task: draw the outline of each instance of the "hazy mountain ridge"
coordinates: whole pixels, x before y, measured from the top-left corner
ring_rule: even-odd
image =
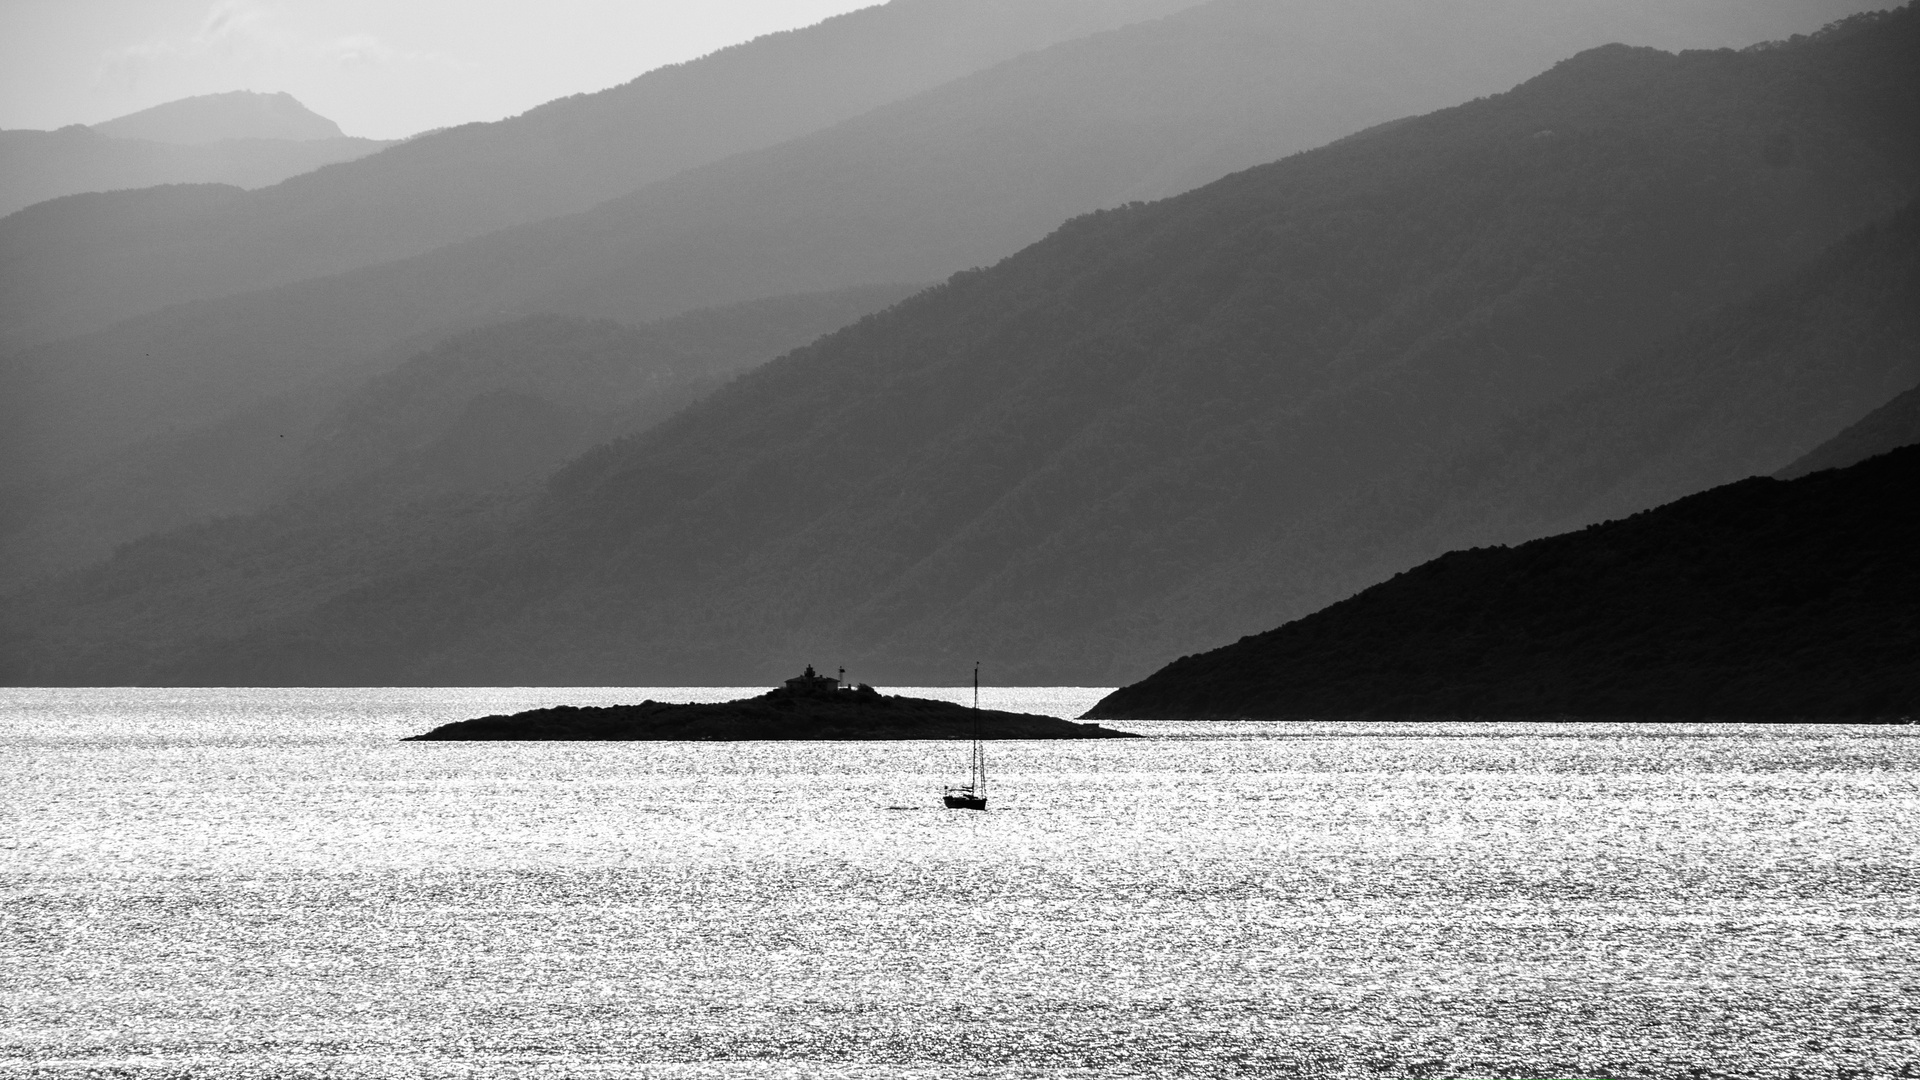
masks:
[[[216,220],[174,225],[160,209],[136,224],[137,239],[124,246],[84,225],[98,251],[61,289],[39,289],[8,271],[7,263],[71,259],[56,237],[40,248],[0,242],[0,351],[82,332],[167,305],[301,280],[408,256],[516,224],[578,211],[690,167],[804,134],[1035,48],[1180,8],[1195,0],[896,0],[798,30],[768,35],[690,62],[656,69],[616,88],[559,99],[503,121],[462,125],[426,134],[345,167],[294,178],[234,201]]]
[[[0,215],[10,215],[35,204],[76,194],[148,188],[173,184],[220,184],[246,188],[259,188],[332,164],[354,160],[396,144],[391,142],[350,138],[303,141],[267,139],[237,139],[207,144],[182,145],[102,136],[83,127],[49,131],[0,131]],[[0,347],[31,339],[39,334],[31,317],[0,338]],[[50,256],[73,253],[68,243],[86,243],[79,235],[42,249]],[[11,243],[21,235],[0,223],[0,242]]]
[[[1864,228],[1793,274],[1741,301],[1703,314],[1629,359],[1604,379],[1531,413],[1515,417],[1449,456],[1417,467],[1355,501],[1339,527],[1353,544],[1376,544],[1384,536],[1407,563],[1456,547],[1518,542],[1618,517],[1747,477],[1774,473],[1869,414],[1920,377],[1920,207],[1913,202],[1889,218]]]
[[[311,111],[289,94],[234,91],[179,99],[92,125],[91,130],[111,138],[144,140],[180,144],[204,144],[238,139],[307,140],[333,140],[347,137],[335,122]]]
[[[381,581],[419,565],[480,559],[500,528],[525,506],[524,492],[462,493],[409,500],[388,499],[366,482],[309,494],[247,516],[222,518],[140,538],[82,573],[12,595],[0,620],[0,670],[11,685],[59,684],[62,680],[100,678],[112,671],[135,683],[148,682],[203,644],[308,615],[356,588],[378,588]]]
[[[538,478],[587,445],[647,427],[741,371],[899,300],[914,287],[891,286],[775,298],[638,325],[547,316],[469,328],[386,371],[303,387],[201,428],[155,437],[60,489],[11,489],[0,537],[0,583],[13,586],[79,560],[104,557],[120,542],[210,517],[246,514],[286,500],[354,484],[354,499],[333,498],[334,505],[386,503],[506,486]]]
[[[335,365],[359,362],[445,326],[544,310],[635,318],[756,296],[889,280],[927,279],[998,258],[1089,207],[1168,192],[1226,169],[1271,158],[1408,110],[1499,88],[1501,70],[1517,79],[1563,53],[1527,57],[1567,37],[1589,37],[1615,25],[1616,8],[1555,7],[1503,0],[1471,6],[1464,18],[1426,3],[1318,4],[1281,8],[1253,0],[1225,0],[1175,16],[1051,48],[780,146],[715,163],[569,218],[525,226],[405,261],[259,294],[175,308],[95,336],[41,349],[0,374],[14,408],[3,418],[10,483],[34,485],[165,427],[197,426]],[[1724,4],[1645,9],[1726,13]]]
[[[653,431],[591,453],[557,477],[545,499],[465,557],[426,561],[241,637],[207,641],[148,671],[162,682],[666,682],[755,677],[802,654],[832,656],[900,682],[982,658],[1017,681],[1093,681],[1228,633],[1249,612],[1305,613],[1407,564],[1294,544],[1295,563],[1266,562],[1264,591],[1223,616],[1190,602],[1197,584],[1343,512],[1353,493],[1480,437],[1501,422],[1596,379],[1723,305],[1783,279],[1861,221],[1902,206],[1920,186],[1914,131],[1916,8],[1790,46],[1747,54],[1595,49],[1510,92],[1256,169],[1163,203],[1084,216],[995,268],[965,275],[756,371]],[[1823,154],[1766,160],[1784,115],[1832,137]]]
[[[316,425],[294,487],[324,486],[376,476],[382,483],[423,485],[430,489],[479,490],[539,479],[594,444],[639,432],[661,421],[743,371],[904,298],[918,287],[896,286],[780,298],[702,311],[638,326],[548,314],[466,331],[363,385]],[[519,435],[540,444],[506,452],[499,440],[517,424]],[[453,442],[465,441],[476,452],[463,455]]]
[[[1909,447],[1852,466],[1790,481],[1753,478],[1619,520],[1514,547],[1452,552],[1305,618],[1207,653],[1187,656],[1102,700],[1086,715],[1103,719],[1188,718],[1331,719],[1445,718],[1770,719],[1899,719],[1920,711],[1920,569],[1920,448]]]
[[[1920,443],[1920,385],[1905,392],[1774,475],[1778,479],[1793,479],[1827,469],[1844,468],[1896,449]]]
[[[303,614],[414,566],[475,560],[536,489],[523,481],[559,460],[579,440],[641,429],[744,368],[912,291],[893,287],[774,299],[637,326],[543,315],[461,334],[358,387],[277,399],[219,426],[155,445],[83,494],[124,514],[161,517],[194,509],[215,519],[158,532],[119,546],[110,558],[86,570],[11,593],[0,616],[0,670],[8,680],[45,681],[71,671],[114,671],[138,682],[176,665],[201,644]],[[178,458],[204,467],[209,491],[168,490],[140,470],[149,455],[161,477],[179,478]],[[255,513],[220,515],[220,501],[248,488],[277,503]],[[91,544],[99,537],[74,534],[66,543]]]

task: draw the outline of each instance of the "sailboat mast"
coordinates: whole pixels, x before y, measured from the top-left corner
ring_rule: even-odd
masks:
[[[949,809],[986,810],[985,782],[986,775],[979,704],[979,663],[976,662],[973,675],[972,738],[968,786],[946,788],[943,803]]]
[[[985,791],[985,768],[983,747],[980,739],[979,708],[979,662],[976,662],[974,673],[974,705],[973,780],[975,791],[984,796]]]

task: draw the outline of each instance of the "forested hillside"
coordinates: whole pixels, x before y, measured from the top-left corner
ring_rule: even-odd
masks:
[[[1531,430],[1546,434],[1548,442],[1516,457],[1535,461],[1529,468],[1558,477],[1543,526],[1565,527],[1567,513],[1578,513],[1580,524],[1616,517],[1750,475],[1771,473],[1920,380],[1920,269],[1920,203],[1910,203],[1895,215],[1862,230],[1801,272],[1749,300],[1705,317],[1627,364],[1603,384],[1531,419]],[[1520,490],[1506,488],[1484,501],[1515,502]],[[1567,480],[1583,476],[1586,487]]]
[[[783,298],[702,311],[638,326],[546,314],[463,332],[360,386],[316,423],[284,491],[369,479],[400,488],[477,490],[542,478],[588,447],[652,427],[741,372],[901,299],[917,288],[902,286]]]
[[[1372,557],[1407,566],[1455,547],[1515,543],[1625,515],[1742,478],[1776,472],[1920,380],[1920,211],[1912,202],[1886,220],[1869,225],[1800,269],[1741,301],[1710,310],[1634,354],[1605,378],[1536,410],[1506,418],[1476,437],[1360,491],[1324,521],[1312,542],[1367,551]],[[1264,570],[1248,565],[1216,571],[1213,594],[1219,606],[1232,606],[1231,592],[1250,589]],[[1259,553],[1268,566],[1304,557],[1281,545]]]
[[[1357,546],[1326,524],[1349,512],[1353,496],[1452,452],[1682,334],[1717,308],[1787,281],[1864,223],[1899,211],[1920,187],[1920,9],[1908,8],[1775,49],[1677,55],[1618,47],[1589,51],[1512,91],[1246,172],[1176,199],[1083,217],[999,266],[955,279],[744,377],[653,431],[585,455],[487,544],[415,564],[239,638],[142,642],[143,666],[113,678],[167,681],[685,683],[766,678],[801,655],[840,658],[887,681],[931,680],[977,657],[1011,680],[1090,683],[1317,609],[1396,570],[1391,531]],[[1218,570],[1276,550],[1257,592],[1231,611],[1192,601]],[[66,666],[53,648],[47,676],[101,682],[108,674]]]
[[[1433,718],[1707,720],[1898,720],[1920,714],[1920,561],[1920,448],[1909,447],[1856,465],[1792,480],[1749,479],[1621,520],[1511,548],[1482,548],[1450,553],[1308,617],[1220,649],[1184,658],[1102,700],[1086,715],[1104,719],[1190,718],[1333,719]]]
[[[335,518],[273,518],[328,528],[400,502],[443,494],[489,491],[537,480],[589,445],[650,427],[728,378],[904,298],[915,286],[890,286],[773,298],[688,314],[639,326],[550,315],[483,325],[458,333],[388,370],[301,388],[214,423],[153,438],[86,473],[81,482],[56,490],[15,490],[0,514],[0,590],[107,555],[122,542],[210,518],[247,514],[347,486],[327,498]],[[321,541],[250,529],[277,547],[303,549]],[[163,535],[159,543],[181,552],[192,545]],[[225,603],[218,590],[208,590],[200,602]]]
[[[476,558],[537,492],[539,477],[585,442],[643,430],[740,371],[891,302],[911,289],[900,287],[770,299],[637,326],[541,315],[458,334],[374,379],[330,393],[290,395],[221,425],[158,442],[80,491],[87,503],[39,516],[56,524],[108,516],[131,536],[140,524],[195,520],[119,546],[103,564],[11,595],[0,618],[0,671],[43,680],[56,670],[137,672],[176,658],[180,642],[243,634],[308,611],[407,568]],[[72,527],[59,541],[79,548],[99,543],[98,535]],[[0,548],[0,566],[18,575],[37,569]],[[242,496],[267,506],[239,514],[227,502]]]

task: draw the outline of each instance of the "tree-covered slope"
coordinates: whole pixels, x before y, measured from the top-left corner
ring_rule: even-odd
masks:
[[[892,286],[773,298],[638,325],[546,315],[484,325],[457,333],[383,372],[304,388],[215,423],[142,442],[62,489],[0,491],[0,592],[107,557],[120,545],[151,532],[177,563],[192,563],[223,582],[216,562],[238,558],[216,534],[181,528],[212,518],[260,514],[263,520],[220,533],[248,536],[264,550],[240,561],[273,560],[278,552],[312,550],[323,538],[292,536],[293,531],[392,528],[391,507],[412,500],[527,486],[590,445],[648,428],[743,371],[899,300],[915,288]],[[161,606],[178,618],[195,617],[187,608],[218,610],[236,603],[228,588],[210,584],[190,602],[175,598]],[[346,487],[328,497],[329,515],[289,513],[279,504]],[[216,541],[195,564],[193,535]],[[413,525],[402,521],[396,544],[410,544]],[[316,566],[304,571],[317,581],[339,571]],[[275,591],[271,575],[255,575],[262,591]]]
[[[1627,518],[1513,547],[1452,552],[1303,619],[1223,648],[1183,658],[1098,702],[1089,718],[1538,718],[1887,720],[1920,715],[1920,475],[1920,448],[1908,447],[1854,466],[1792,480],[1750,479]]]
[[[12,682],[59,681],[65,671],[92,671],[122,681],[143,681],[204,641],[230,638],[304,613],[411,567],[476,558],[529,499],[534,482],[587,442],[644,429],[750,367],[900,297],[903,288],[770,299],[636,326],[541,315],[457,334],[366,382],[281,399],[222,424],[160,440],[93,476],[89,485],[31,516],[46,533],[0,532],[0,570],[40,584],[12,590],[0,607],[0,670]],[[106,557],[83,571],[57,576],[59,555]]]
[[[650,428],[739,374],[919,291],[915,286],[884,286],[773,298],[704,310],[634,326],[601,319],[538,315],[463,331],[358,386],[306,431],[298,463],[274,495],[365,479],[403,490],[478,490],[541,479],[590,446]]]
[[[1350,496],[1308,530],[1298,530],[1232,565],[1218,566],[1182,600],[1189,606],[1252,613],[1243,598],[1259,592],[1271,566],[1315,561],[1336,550],[1397,570],[1454,548],[1516,543],[1622,516],[1735,480],[1779,471],[1920,379],[1920,203],[1911,203],[1886,219],[1868,225],[1801,267],[1740,301],[1712,308],[1633,354],[1608,375],[1536,410],[1518,414]]]
[[[665,66],[606,90],[562,98],[498,122],[466,124],[421,135],[384,153],[232,197],[211,217],[179,221],[169,215],[164,199],[121,198],[109,221],[93,214],[94,199],[82,199],[46,226],[16,233],[0,222],[0,352],[88,330],[165,305],[290,282],[408,256],[509,226],[574,212],[697,165],[788,140],[1034,49],[1182,8],[1195,0],[894,0],[793,31],[770,34],[687,63]],[[50,279],[30,271],[45,263],[74,264],[74,273]]]
[[[1508,431],[1507,459],[1525,463],[1531,479],[1521,479],[1512,466],[1486,484],[1482,497],[1465,505],[1491,513],[1490,502],[1532,502],[1541,515],[1533,524],[1551,531],[1616,517],[1744,477],[1773,472],[1920,381],[1920,204],[1913,201],[1889,218],[1869,225],[1799,272],[1740,303],[1709,313],[1629,362],[1607,380],[1529,419],[1524,430],[1539,442],[1527,447],[1519,430]]]
[[[1029,682],[1115,682],[1166,657],[1313,610],[1406,566],[1391,516],[1358,543],[1342,529],[1357,495],[1384,488],[1571,392],[1806,266],[1852,230],[1899,210],[1920,186],[1919,8],[1772,49],[1678,54],[1613,46],[1585,53],[1508,93],[1405,122],[1230,177],[1179,198],[1079,218],[1004,263],[953,280],[744,377],[650,433],[592,452],[558,475],[542,499],[479,549],[415,565],[230,638],[178,639],[138,679],[186,682],[518,682],[668,684],[773,678],[798,654],[836,658],[893,683],[936,679],[980,658]],[[105,670],[68,664],[49,678],[103,682]]]

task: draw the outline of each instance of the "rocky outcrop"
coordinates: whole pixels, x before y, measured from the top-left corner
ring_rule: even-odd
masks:
[[[449,723],[408,741],[598,740],[608,741],[887,740],[958,739],[1070,739],[1138,737],[1130,733],[1046,716],[974,709],[944,701],[883,695],[864,685],[857,689],[818,693],[779,688],[758,697],[722,703],[670,704],[648,700],[636,705],[597,707],[563,706]]]

